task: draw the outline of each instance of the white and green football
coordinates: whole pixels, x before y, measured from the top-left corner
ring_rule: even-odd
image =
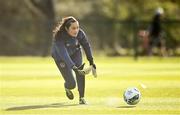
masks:
[[[133,88],[127,88],[124,93],[123,95],[124,99],[125,102],[130,105],[135,105],[139,102],[141,98],[141,94],[139,90],[135,87],[131,87]]]

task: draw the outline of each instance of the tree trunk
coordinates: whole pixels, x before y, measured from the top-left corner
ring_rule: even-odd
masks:
[[[43,39],[39,41],[43,42],[42,43],[40,49],[41,47],[41,51],[40,55],[45,56],[47,56],[49,54],[49,50],[51,45],[52,33],[52,28],[54,23],[55,17],[54,5],[52,0],[25,0],[26,3],[30,11],[38,17],[39,19],[38,18],[39,28],[38,26],[40,33],[40,38],[37,39]]]

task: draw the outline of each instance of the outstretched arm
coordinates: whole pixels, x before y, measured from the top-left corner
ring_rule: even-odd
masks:
[[[80,32],[79,42],[80,44],[83,48],[85,52],[87,58],[89,62],[93,62],[93,59],[91,47],[89,41],[88,43],[88,39],[84,32],[81,30],[80,29],[81,34]]]
[[[84,32],[81,30],[80,40],[79,41],[85,52],[85,53],[90,65],[92,66],[92,70],[94,77],[97,77],[96,70],[96,66],[93,59],[91,47],[89,42],[88,41],[88,40]]]

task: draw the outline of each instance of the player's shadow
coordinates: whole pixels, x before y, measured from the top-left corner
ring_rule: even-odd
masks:
[[[35,109],[50,108],[58,108],[72,106],[76,106],[80,104],[72,104],[58,103],[52,103],[54,104],[40,105],[35,105],[23,106],[13,107],[5,109],[7,111],[15,111],[26,110]]]
[[[130,105],[128,106],[119,106],[115,108],[133,108],[137,106]]]

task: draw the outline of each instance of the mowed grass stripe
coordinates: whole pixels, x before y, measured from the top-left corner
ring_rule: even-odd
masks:
[[[150,77],[154,79],[163,78],[163,76],[166,80],[167,76],[169,79],[173,79],[177,78],[180,79],[180,71],[170,71],[166,70],[160,71],[154,71],[146,70],[148,71],[138,70],[139,71],[133,70],[124,70],[126,71],[120,70],[109,70],[112,68],[110,68],[106,70],[100,69],[98,71],[97,69],[99,78],[110,77],[108,78],[115,77],[131,77],[132,79],[137,77]],[[14,76],[15,77],[18,79],[20,77],[24,78],[29,77],[48,77],[53,78],[57,76],[61,76],[60,72],[57,69],[53,70],[48,70],[44,69],[46,70],[35,70],[37,71],[29,70],[15,70],[7,71],[9,70],[3,71],[1,71],[1,74],[0,79],[3,79],[12,77],[12,80]],[[93,75],[88,75],[88,77],[91,76]],[[115,73],[117,74],[114,74]]]
[[[133,81],[123,80],[118,80],[120,81],[114,80],[100,80],[95,81],[91,79],[88,79],[86,83],[86,92],[88,96],[92,96],[94,95],[98,97],[99,96],[107,96],[105,95],[114,96],[122,96],[124,90],[128,87],[133,86],[138,87],[141,91],[142,95],[146,97],[179,97],[180,93],[180,85],[178,81],[172,81],[164,82],[163,85],[161,80],[155,82],[153,81],[146,81],[140,80],[142,81],[135,80],[137,81],[131,80]],[[33,96],[39,96],[37,95],[46,96],[51,96],[55,95],[64,96],[64,90],[63,86],[64,82],[62,79],[58,80],[38,80],[34,79],[36,80],[30,80],[10,81],[6,81],[2,82],[1,87],[1,89],[2,95],[6,95],[6,96],[10,95],[19,96],[28,96],[26,95]],[[144,89],[141,86],[142,82],[148,88]],[[95,93],[97,92],[102,92],[100,93]],[[92,90],[95,89],[97,90]],[[73,90],[76,91],[78,90]]]
[[[11,96],[7,97],[3,97],[4,99],[7,103],[1,103],[1,107],[3,105],[5,110],[9,106],[11,106],[11,108],[16,106],[17,107],[23,106],[48,105],[53,105],[64,104],[62,105],[77,104],[78,102],[78,100],[76,99],[72,101],[70,101],[64,97],[55,97],[57,96],[51,97],[16,97]],[[179,108],[177,108],[180,104],[180,99],[178,98],[143,98],[141,102],[137,105],[135,106],[138,107],[134,109],[139,110],[161,110],[165,109],[170,110],[176,110],[180,111]],[[71,107],[74,109],[85,109],[100,110],[105,108],[108,109],[116,109],[121,107],[122,106],[127,106],[129,105],[126,105],[122,98],[116,97],[105,97],[101,98],[93,97],[89,97],[89,105],[86,106],[89,108],[79,108],[79,106],[78,105]],[[68,109],[68,108],[61,108],[64,109]],[[12,103],[12,102],[16,102],[17,103]],[[128,106],[130,107],[132,107],[132,106]],[[85,105],[84,107],[86,107]],[[158,109],[157,107],[158,105]],[[27,101],[24,101],[25,100]],[[154,104],[155,103],[157,104]]]
[[[164,81],[163,85],[162,82],[162,80],[157,80],[156,82],[147,80],[133,80],[131,81],[123,79],[111,79],[107,81],[106,79],[99,80],[95,81],[91,79],[87,80],[87,85],[92,88],[94,88],[98,86],[101,86],[105,88],[108,88],[109,86],[105,84],[111,84],[111,87],[115,87],[119,86],[120,87],[124,87],[124,85],[135,84],[140,85],[141,83],[144,84],[147,88],[180,88],[180,86],[179,81],[174,80]],[[24,80],[19,80],[18,82],[15,80],[10,81],[6,80],[1,82],[2,84],[1,83],[2,88],[22,88],[22,87],[26,88],[30,87],[29,88],[49,87],[50,88],[57,87],[63,85],[64,81],[62,78],[57,79],[53,80],[55,79],[45,80],[47,79],[42,79]],[[41,85],[39,84],[40,82],[42,83]],[[101,84],[98,83],[101,82]],[[95,85],[90,85],[93,84]],[[128,83],[130,84],[127,84]],[[152,85],[153,84],[155,85]]]

